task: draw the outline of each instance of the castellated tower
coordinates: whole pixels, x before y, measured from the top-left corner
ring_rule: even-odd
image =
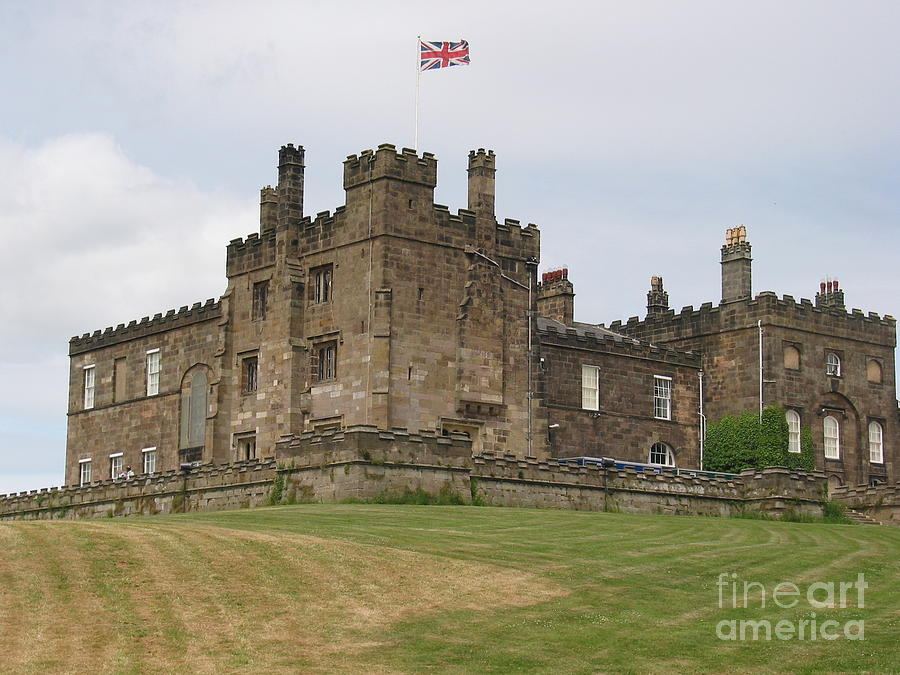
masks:
[[[176,469],[182,462],[243,460],[273,455],[275,442],[284,435],[340,429],[355,425],[468,434],[474,449],[546,457],[546,418],[537,405],[529,412],[529,317],[539,254],[539,229],[513,220],[497,221],[494,214],[495,155],[482,149],[469,154],[469,208],[455,213],[434,202],[438,163],[433,155],[386,145],[348,157],[344,163],[345,204],[311,218],[303,214],[305,155],[303,147],[287,144],[278,153],[278,185],[261,188],[259,230],[227,244],[226,261],[227,288],[221,298],[71,339],[67,483],[108,478],[123,462],[140,473]]]

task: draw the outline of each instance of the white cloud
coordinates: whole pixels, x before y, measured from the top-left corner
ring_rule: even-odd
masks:
[[[224,290],[224,247],[228,240],[254,230],[258,218],[254,200],[240,200],[168,181],[127,158],[111,138],[101,134],[63,136],[31,149],[8,142],[0,143],[0,229],[4,234],[4,245],[0,249],[0,315],[0,379],[6,384],[0,393],[0,421],[9,451],[0,455],[0,475],[35,473],[35,467],[61,467],[64,458],[66,397],[68,384],[67,338],[220,295]]]

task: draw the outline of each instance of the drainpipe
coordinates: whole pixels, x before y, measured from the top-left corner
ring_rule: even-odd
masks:
[[[704,414],[703,387],[703,378],[704,374],[701,369],[698,374],[699,378],[699,469],[703,471],[704,450],[706,423],[706,418]]]
[[[759,422],[761,425],[763,410],[763,378],[764,374],[763,369],[763,332],[762,321],[758,319],[759,345]]]

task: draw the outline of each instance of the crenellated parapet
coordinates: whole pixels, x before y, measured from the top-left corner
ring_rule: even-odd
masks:
[[[614,334],[600,327],[596,330],[559,326],[549,322],[539,322],[538,334],[542,343],[565,347],[587,349],[594,351],[636,358],[643,358],[688,367],[699,368],[701,363],[700,353],[678,350]]]
[[[344,189],[348,191],[370,182],[387,178],[420,185],[434,189],[437,183],[437,161],[432,153],[424,152],[420,157],[414,149],[404,148],[398,153],[394,145],[386,143],[378,146],[377,150],[364,150],[358,155],[349,155],[344,163]]]
[[[204,303],[197,302],[190,306],[182,306],[179,310],[171,309],[164,313],[158,313],[153,316],[131,321],[127,324],[123,324],[74,337],[70,339],[69,355],[72,356],[115,344],[152,335],[221,317],[221,301],[209,299]]]
[[[243,239],[239,238],[230,241],[226,250],[226,277],[231,277],[274,264],[276,256],[277,238],[274,228],[264,230],[262,234],[252,233]]]
[[[804,298],[797,302],[790,294],[779,297],[773,292],[765,291],[754,298],[720,304],[705,303],[696,309],[692,306],[683,307],[679,313],[672,309],[647,316],[644,320],[632,316],[626,321],[614,321],[607,326],[611,330],[651,341],[684,339],[739,328],[754,327],[760,319],[764,324],[809,330],[830,334],[836,337],[861,338],[883,345],[892,346],[896,344],[896,319],[889,315],[881,316],[874,312],[864,313],[856,308],[849,312],[831,307],[816,307],[811,300]]]

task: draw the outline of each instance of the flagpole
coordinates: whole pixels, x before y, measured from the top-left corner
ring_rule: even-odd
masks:
[[[416,73],[415,102],[415,124],[414,143],[413,148],[418,151],[419,118],[419,93],[420,75],[421,69],[420,65],[421,51],[421,35],[417,36]]]

